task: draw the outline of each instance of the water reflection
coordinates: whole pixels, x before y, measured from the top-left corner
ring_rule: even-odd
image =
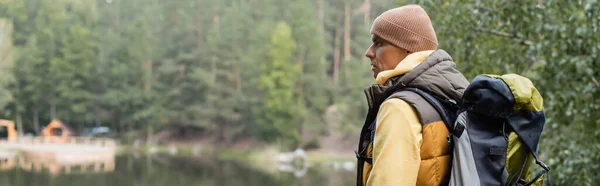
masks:
[[[61,174],[78,174],[101,173],[112,172],[115,168],[115,162],[114,157],[110,157],[93,161],[61,161],[54,158],[46,158],[42,156],[30,156],[26,153],[25,155],[0,158],[0,171],[8,171],[16,169],[20,169],[29,172],[34,172],[39,173],[46,172],[54,176]]]
[[[104,162],[98,165],[79,165],[68,167],[64,165],[58,168],[56,162],[48,164],[35,160],[29,160],[25,157],[17,157],[0,161],[1,170],[0,175],[0,185],[21,186],[159,186],[245,186],[278,186],[282,185],[299,186],[332,186],[353,185],[355,173],[352,171],[336,170],[319,166],[302,167],[299,177],[298,171],[286,172],[271,172],[260,164],[228,160],[222,160],[212,157],[183,157],[159,154],[151,155],[133,154],[117,156],[112,162]]]

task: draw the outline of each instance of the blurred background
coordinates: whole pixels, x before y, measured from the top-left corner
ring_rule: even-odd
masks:
[[[0,184],[11,186],[72,186],[197,185],[201,186],[240,185],[314,185],[337,186],[355,184],[355,159],[353,154],[367,108],[362,89],[374,82],[365,50],[371,45],[369,28],[375,17],[386,10],[410,3],[420,4],[430,14],[441,48],[453,55],[458,67],[470,81],[479,74],[518,73],[531,79],[543,95],[547,121],[540,145],[541,159],[552,167],[552,181],[558,185],[593,185],[600,180],[600,3],[594,0],[557,1],[551,0],[507,1],[452,0],[195,0],[0,0],[0,119],[0,137],[6,138],[0,146]]]

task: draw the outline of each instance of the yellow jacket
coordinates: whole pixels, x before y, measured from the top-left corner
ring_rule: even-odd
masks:
[[[377,126],[373,144],[374,148],[370,156],[373,158],[373,165],[365,164],[367,170],[364,174],[367,186],[388,186],[416,185],[417,177],[420,164],[420,148],[422,141],[422,127],[415,112],[412,109],[405,101],[398,99],[390,99],[382,104],[376,120]],[[398,179],[399,175],[403,178]]]
[[[401,84],[405,86],[412,86],[434,92],[453,99],[460,98],[468,81],[454,69],[454,63],[445,59],[450,57],[443,51],[426,51],[414,53],[406,57],[395,69],[381,72],[376,79],[378,84],[370,87],[366,91],[370,106],[376,108],[377,102],[381,102],[374,119],[375,131],[371,141],[363,151],[365,156],[372,159],[372,163],[358,163],[362,168],[358,176],[360,177],[358,185],[371,186],[390,186],[439,185],[447,181],[449,174],[449,165],[450,161],[445,138],[448,133],[447,128],[440,119],[420,118],[424,113],[418,114],[409,103],[401,99],[382,99],[373,98],[377,91],[388,93],[381,97],[390,96],[387,88],[396,87],[395,84]],[[361,134],[361,139],[368,139],[368,134]],[[365,125],[371,124],[367,121]],[[412,72],[414,68],[416,72]]]

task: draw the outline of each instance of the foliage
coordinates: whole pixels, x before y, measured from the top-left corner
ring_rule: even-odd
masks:
[[[292,37],[292,29],[284,22],[280,22],[274,29],[270,44],[267,46],[269,60],[262,64],[262,75],[258,86],[262,93],[262,103],[259,108],[258,127],[261,136],[270,141],[279,138],[290,142],[283,142],[289,146],[297,142],[297,135],[295,129],[297,119],[295,114],[299,112],[298,108],[294,106],[294,101],[293,97],[294,89],[294,84],[298,75],[298,66],[289,62],[296,47],[296,43]]]
[[[552,167],[552,177],[556,185],[591,185],[600,179],[596,173],[600,168],[595,162],[600,161],[598,154],[600,147],[599,129],[600,125],[600,101],[594,98],[600,97],[600,85],[597,79],[600,74],[599,40],[600,32],[600,5],[598,1],[593,0],[574,3],[562,1],[532,1],[517,3],[502,1],[446,1],[442,4],[429,1],[414,1],[422,4],[430,12],[440,12],[440,14],[430,13],[441,44],[440,48],[448,49],[462,72],[469,78],[474,78],[477,74],[490,73],[500,74],[509,73],[516,73],[524,75],[532,80],[545,99],[545,111],[547,119],[540,147],[541,158]]]
[[[288,148],[319,145],[314,142],[322,135],[333,135],[349,141],[356,139],[366,113],[366,103],[362,89],[373,82],[364,52],[370,44],[369,26],[377,15],[396,6],[411,3],[420,4],[428,11],[437,32],[440,48],[449,52],[469,80],[482,73],[517,73],[530,77],[545,99],[547,122],[540,150],[541,157],[553,167],[552,176],[559,184],[591,185],[599,180],[600,142],[600,79],[600,3],[596,0],[585,0],[573,2],[544,0],[517,2],[508,1],[428,0],[225,0],[221,1],[201,0],[166,1],[152,0],[58,0],[54,1],[28,0],[0,0],[0,107],[4,108],[0,114],[3,119],[21,119],[26,132],[38,132],[40,127],[54,118],[64,120],[77,130],[87,127],[104,125],[121,134],[140,132],[151,133],[172,124],[187,124],[201,127],[215,135],[217,140],[229,143],[252,136]],[[337,119],[331,120],[323,117],[328,111]]]

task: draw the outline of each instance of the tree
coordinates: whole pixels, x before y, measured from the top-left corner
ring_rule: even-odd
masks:
[[[323,123],[323,118],[320,117],[326,108],[330,103],[329,97],[330,85],[327,84],[330,80],[327,74],[327,64],[325,60],[326,46],[322,34],[316,35],[319,31],[319,21],[314,8],[316,6],[314,2],[298,0],[291,2],[289,13],[285,18],[286,22],[291,26],[293,39],[296,43],[292,63],[299,66],[298,77],[296,80],[294,96],[296,100],[295,104],[297,108],[296,117],[298,117],[297,126],[298,133],[301,137],[301,144],[312,138],[317,138],[322,133],[323,125],[313,125],[316,123]]]
[[[14,81],[14,77],[13,73],[15,50],[12,44],[12,35],[13,27],[12,22],[6,19],[0,18],[0,107],[3,107],[12,102],[12,96],[10,91],[7,86]]]
[[[70,27],[64,39],[64,48],[61,48],[60,53],[61,58],[55,57],[50,62],[49,72],[54,83],[58,103],[61,107],[60,110],[67,114],[60,114],[58,118],[69,120],[79,121],[92,120],[89,110],[91,101],[90,85],[93,83],[93,69],[97,56],[96,48],[94,40],[90,37],[90,31],[85,28],[78,25],[74,25]]]
[[[263,104],[260,108],[261,112],[258,122],[259,128],[263,137],[268,140],[279,139],[284,146],[291,147],[298,145],[298,135],[296,130],[292,130],[296,127],[296,114],[297,108],[293,106],[295,102],[293,96],[295,85],[295,78],[298,73],[298,66],[292,63],[293,52],[296,47],[296,43],[292,37],[292,31],[288,24],[280,21],[274,29],[270,44],[268,46],[268,53],[269,59],[266,63],[262,64],[262,72],[261,81],[259,87],[262,91],[262,98]]]

